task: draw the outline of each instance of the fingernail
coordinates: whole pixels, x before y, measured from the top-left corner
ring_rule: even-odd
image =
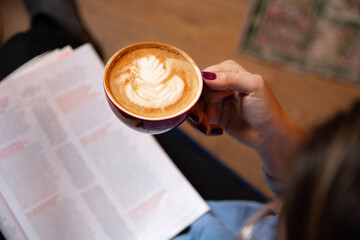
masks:
[[[204,79],[211,80],[215,80],[216,78],[217,77],[215,73],[209,72],[202,72],[202,76]]]
[[[189,116],[191,120],[197,124],[199,124],[199,117],[196,115],[192,113],[193,114],[189,114],[191,115]]]
[[[225,97],[221,100],[224,102],[229,101],[234,99],[234,95],[229,95]]]
[[[205,125],[201,124],[200,123],[197,127],[198,130],[204,134],[207,134],[207,127]]]
[[[215,128],[211,129],[211,134],[214,135],[222,135],[223,133],[223,129],[221,128]]]

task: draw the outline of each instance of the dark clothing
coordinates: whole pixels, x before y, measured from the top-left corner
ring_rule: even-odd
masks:
[[[62,47],[69,45],[75,48],[83,44],[83,40],[70,32],[49,17],[38,15],[32,22],[30,30],[26,32],[17,34],[6,42],[0,51],[0,79],[4,79],[8,75],[29,60],[47,51]]]

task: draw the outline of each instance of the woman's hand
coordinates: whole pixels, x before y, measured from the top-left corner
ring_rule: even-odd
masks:
[[[202,96],[197,106],[190,116],[190,124],[200,132],[206,135],[217,135],[222,134],[222,130],[243,144],[254,149],[260,156],[264,162],[265,169],[270,176],[280,180],[285,178],[290,164],[289,158],[292,153],[305,138],[305,134],[302,128],[298,125],[286,114],[261,76],[250,73],[237,63],[231,60],[228,60],[216,65],[211,66],[203,70],[203,75],[205,86]]]

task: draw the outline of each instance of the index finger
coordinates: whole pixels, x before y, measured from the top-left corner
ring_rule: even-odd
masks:
[[[227,60],[225,61],[224,61],[219,64],[213,65],[206,68],[202,71],[217,72],[234,72],[243,71],[247,72],[241,65],[236,62],[232,60]]]
[[[248,94],[252,92],[255,92],[262,87],[264,83],[262,77],[258,75],[249,73],[250,72],[246,72],[240,71],[242,72],[215,72],[217,78],[213,80],[208,80],[204,79],[205,84],[212,90],[228,90],[241,92],[243,94]]]

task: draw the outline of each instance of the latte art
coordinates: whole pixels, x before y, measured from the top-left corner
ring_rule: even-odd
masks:
[[[155,56],[140,58],[135,65],[130,67],[131,69],[130,74],[135,73],[135,78],[133,82],[129,81],[126,85],[126,89],[125,93],[129,99],[129,100],[138,105],[149,108],[162,108],[174,104],[182,95],[185,86],[184,82],[180,77],[176,75],[169,77],[170,72],[165,67]],[[126,76],[122,77],[126,79]]]
[[[117,104],[130,113],[135,115],[152,119],[157,119],[170,116],[178,113],[187,108],[199,94],[200,83],[199,82],[199,73],[190,62],[176,51],[166,48],[151,46],[130,49],[118,57],[111,66],[107,76],[110,92]]]

